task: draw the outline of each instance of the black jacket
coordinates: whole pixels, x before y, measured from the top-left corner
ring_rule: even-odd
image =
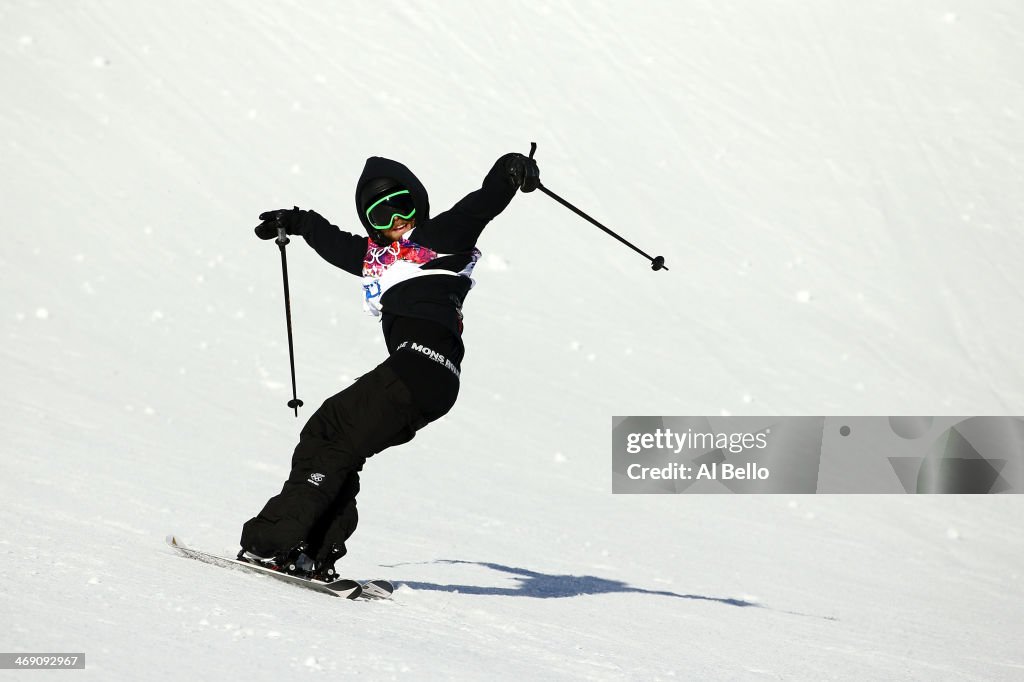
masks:
[[[478,238],[487,223],[504,210],[518,190],[509,177],[506,168],[510,154],[498,159],[485,178],[481,188],[467,195],[450,209],[431,218],[428,193],[417,177],[404,164],[381,157],[368,158],[355,191],[357,213],[365,230],[371,230],[358,199],[363,184],[372,178],[392,177],[411,191],[416,205],[416,226],[408,236],[408,241],[436,252],[437,256],[418,266],[422,270],[442,270],[444,275],[414,277],[393,285],[380,297],[380,307],[385,319],[385,336],[390,326],[388,318],[394,316],[414,318],[437,322],[455,334],[461,333],[461,306],[472,284],[468,276],[459,275],[479,254],[474,252]],[[349,273],[362,277],[369,260],[370,250],[379,247],[367,237],[345,232],[314,211],[302,211],[297,231],[325,260]]]

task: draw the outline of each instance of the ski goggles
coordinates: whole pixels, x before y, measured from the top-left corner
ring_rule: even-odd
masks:
[[[390,230],[396,218],[409,220],[416,214],[415,203],[410,191],[403,189],[387,194],[370,205],[366,210],[365,214],[369,223],[375,230]]]

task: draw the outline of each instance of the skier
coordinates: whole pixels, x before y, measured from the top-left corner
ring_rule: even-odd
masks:
[[[450,411],[457,397],[464,347],[461,339],[463,301],[474,283],[470,275],[481,254],[475,246],[486,224],[504,210],[518,189],[528,193],[539,187],[539,170],[534,159],[514,152],[498,158],[479,188],[446,211],[431,218],[427,190],[404,164],[377,156],[367,160],[355,190],[356,210],[368,237],[346,233],[315,212],[296,208],[263,212],[255,232],[262,240],[274,239],[282,226],[288,235],[299,235],[328,262],[363,279],[364,310],[380,320],[390,357],[323,404],[304,425],[292,457],[290,474],[279,494],[271,498],[257,515],[243,525],[239,558],[304,576],[329,581],[336,577],[335,562],[347,552],[345,543],[358,524],[356,497],[360,488],[359,474],[367,458],[389,447],[410,441],[418,430]]]

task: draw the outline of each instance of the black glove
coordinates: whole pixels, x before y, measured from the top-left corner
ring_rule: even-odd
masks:
[[[292,209],[281,209],[264,212],[258,216],[262,222],[255,229],[256,235],[261,239],[266,240],[278,238],[278,227],[284,227],[287,234],[291,235],[298,234],[300,219],[301,219],[300,210],[297,206]]]
[[[511,185],[518,188],[523,192],[531,192],[538,188],[540,182],[538,165],[534,159],[518,153],[513,153],[506,156],[505,168]]]

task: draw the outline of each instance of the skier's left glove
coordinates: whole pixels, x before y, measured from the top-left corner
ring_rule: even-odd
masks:
[[[259,215],[261,222],[255,229],[256,235],[261,239],[266,240],[278,238],[278,227],[285,227],[286,234],[294,235],[299,233],[301,217],[301,211],[297,206],[292,209],[280,209],[264,212]]]
[[[540,183],[539,176],[539,170],[536,160],[519,153],[512,153],[505,156],[505,168],[510,184],[524,192],[531,192],[537,189]]]

